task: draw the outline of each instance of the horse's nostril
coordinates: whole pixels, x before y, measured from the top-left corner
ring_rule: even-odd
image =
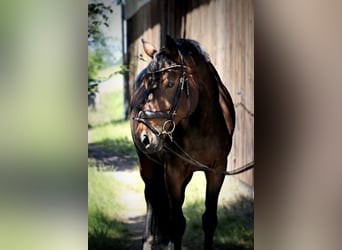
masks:
[[[142,142],[145,147],[146,148],[150,147],[150,142],[148,136],[145,134],[144,134],[141,139],[143,140],[141,140]]]

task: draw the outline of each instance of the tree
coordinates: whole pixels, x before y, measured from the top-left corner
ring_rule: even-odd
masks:
[[[103,31],[103,27],[109,27],[109,22],[108,24],[109,17],[113,12],[111,6],[107,6],[102,3],[93,1],[88,4],[88,82],[91,81],[98,80],[96,75],[100,69],[106,67],[112,56],[110,51],[107,46],[107,41],[109,38],[105,36]]]
[[[106,6],[102,3],[96,2],[94,1],[88,4],[88,98],[96,93],[98,89],[97,87],[99,80],[97,76],[99,70],[105,67],[111,61],[107,59],[113,57],[107,46],[107,41],[108,37],[105,36],[103,32],[102,26],[109,27],[109,16],[113,11],[110,6]]]
[[[105,40],[101,39],[103,38],[103,33],[101,29],[102,24],[103,26],[109,27],[108,21],[109,17],[109,15],[114,12],[110,6],[106,6],[102,3],[94,2],[88,4],[88,45],[91,45],[95,43],[95,44],[100,42],[104,47],[105,45]]]

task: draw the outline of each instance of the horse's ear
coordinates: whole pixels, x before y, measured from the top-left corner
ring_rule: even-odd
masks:
[[[141,40],[143,44],[143,48],[145,53],[150,57],[152,58],[153,56],[157,51],[155,47],[153,45],[146,41],[142,38]]]
[[[176,43],[172,37],[168,35],[166,35],[165,49],[166,49],[167,54],[169,54],[171,58],[175,60],[175,61],[179,61],[180,58],[178,50]]]

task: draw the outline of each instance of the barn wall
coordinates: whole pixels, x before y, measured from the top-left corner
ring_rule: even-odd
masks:
[[[149,58],[144,54],[140,39],[143,38],[158,47],[163,46],[165,34],[169,34],[175,38],[190,38],[199,41],[207,51],[221,78],[231,94],[236,108],[236,128],[231,152],[228,158],[228,169],[235,169],[254,160],[254,13],[252,0],[196,0],[183,1],[151,0],[148,4],[144,5],[137,13],[127,20],[127,32],[128,54],[129,62],[134,62],[134,69],[130,77],[130,90],[132,96],[134,77],[149,63]],[[238,178],[254,186],[253,174],[254,169],[238,175]],[[146,62],[135,58],[141,53]]]

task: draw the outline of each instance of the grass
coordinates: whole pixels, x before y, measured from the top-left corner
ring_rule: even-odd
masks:
[[[108,92],[104,92],[100,93],[99,97],[99,101],[97,104],[97,111],[92,111],[88,109],[88,123],[91,127],[95,127],[108,124],[113,121],[119,121],[123,119],[123,87],[121,83],[117,83],[114,91]]]
[[[239,187],[237,181],[230,181],[227,179],[221,192],[219,200],[218,217],[218,225],[215,234],[215,249],[219,250],[238,249],[253,249],[254,243],[254,217],[253,200],[243,195],[237,190]],[[193,178],[186,189],[186,196],[183,208],[184,214],[187,221],[187,225],[183,240],[184,250],[201,249],[202,247],[204,236],[202,229],[202,221],[201,219],[205,209],[204,203],[205,189],[205,179],[202,173],[195,173]],[[229,203],[222,193],[227,192],[226,189],[229,191],[235,191],[238,195],[229,198]]]
[[[218,217],[219,224],[218,224],[216,237],[217,249],[254,249],[254,211],[253,207],[254,203],[251,199],[245,196],[240,196],[238,199],[231,203],[224,206],[219,210]]]
[[[130,156],[135,156],[135,151],[131,136],[129,121],[123,119],[123,89],[122,84],[120,84],[111,92],[105,92],[100,94],[100,100],[97,106],[97,111],[88,110],[88,126],[91,131],[91,143],[101,145],[108,151],[112,152],[115,154],[126,154]]]
[[[99,172],[95,167],[91,166],[88,169],[88,248],[93,250],[98,249],[108,249],[118,247],[118,249],[124,249],[127,247],[127,243],[124,239],[128,232],[127,228],[121,222],[116,219],[122,212],[124,208],[117,201],[119,194],[125,190],[120,189],[121,185],[110,176],[110,172]]]

